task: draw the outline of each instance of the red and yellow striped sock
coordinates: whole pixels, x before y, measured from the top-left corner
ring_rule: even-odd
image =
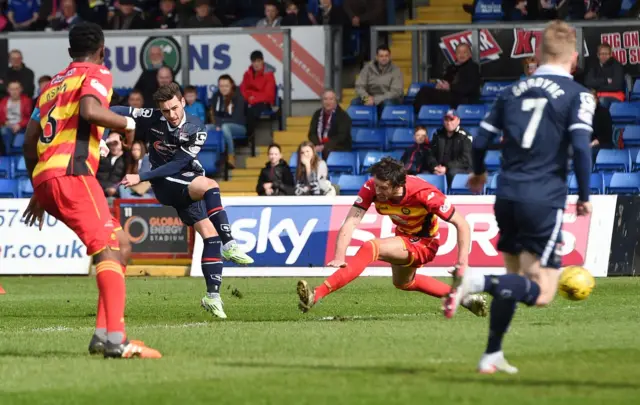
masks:
[[[109,260],[98,263],[96,268],[98,289],[104,305],[107,331],[109,334],[116,333],[122,333],[124,339],[125,324],[124,323],[125,297],[125,287],[123,267],[119,262]]]

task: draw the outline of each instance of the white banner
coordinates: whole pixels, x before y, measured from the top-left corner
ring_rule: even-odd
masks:
[[[190,36],[189,61],[181,60],[180,37],[111,36],[106,32],[106,52],[105,65],[111,70],[116,88],[133,88],[148,61],[148,54],[151,46],[161,46],[165,54],[165,64],[177,71],[185,67],[190,68],[190,85],[216,85],[219,75],[230,74],[239,86],[244,74],[250,65],[250,54],[255,50],[262,50],[265,61],[275,72],[277,84],[283,84],[283,34],[220,34],[194,35]],[[292,99],[297,100],[319,100],[324,87],[325,39],[323,27],[291,27],[292,68]],[[42,38],[8,38],[8,49],[20,49],[23,55],[25,65],[34,71],[36,80],[43,75],[54,75],[65,68],[71,62],[67,52],[68,38],[55,36]],[[181,83],[181,74],[177,72],[176,81]],[[212,96],[209,89],[208,97]]]
[[[253,267],[239,267],[226,262],[224,276],[327,276],[335,270],[323,266],[333,258],[338,231],[355,197],[231,197],[222,199],[231,223],[232,232],[242,249],[255,259]],[[616,200],[617,196],[592,196],[594,211],[590,217],[577,217],[575,213],[576,196],[570,196],[563,220],[563,245],[562,249],[563,265],[584,265],[595,277],[607,277]],[[500,274],[504,272],[502,258],[496,247],[499,232],[493,212],[494,196],[448,196],[449,200],[470,224],[472,230],[469,263],[470,267],[485,274]],[[434,276],[447,276],[455,262],[457,253],[457,237],[455,228],[440,221],[440,248],[433,262],[420,269],[419,273]],[[372,206],[363,219],[347,251],[347,256],[353,256],[364,241],[393,236],[393,225],[389,217],[378,215]],[[202,239],[196,235],[192,261],[191,276],[201,277]],[[391,276],[390,267],[385,262],[375,262],[362,275]]]
[[[86,254],[86,248],[73,231],[52,216],[46,215],[43,230],[39,231],[37,227],[27,227],[22,220],[22,215],[28,204],[29,199],[0,199],[0,275],[87,275],[89,271],[91,258]]]

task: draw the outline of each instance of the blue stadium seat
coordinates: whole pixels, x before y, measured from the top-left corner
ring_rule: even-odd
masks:
[[[475,194],[468,189],[467,184],[468,179],[469,175],[467,174],[458,174],[454,176],[454,177],[451,185],[449,189],[449,194],[454,195],[471,195]]]
[[[485,159],[485,165],[488,172],[495,172],[500,170],[501,164],[501,151],[491,150],[486,153]]]
[[[404,152],[403,150],[394,150],[387,152],[387,155],[398,161],[401,161],[402,156]]]
[[[640,194],[640,173],[614,173],[611,179],[611,182],[608,189],[608,194]]]
[[[498,95],[502,93],[504,89],[514,83],[510,82],[500,82],[491,81],[484,83],[481,92],[481,100],[483,103],[492,102],[498,97]]]
[[[632,167],[632,171],[640,171],[640,152],[636,152],[631,154]]]
[[[337,183],[340,189],[340,195],[357,195],[359,191],[369,177],[365,175],[341,175]]]
[[[298,160],[297,152],[293,152],[291,155],[288,163],[290,168],[292,172],[295,172],[296,168],[297,168]]]
[[[18,178],[19,177],[23,177],[28,176],[25,159],[21,156],[17,161],[15,167],[14,173],[14,177]]]
[[[225,148],[222,131],[218,131],[214,129],[208,129],[207,134],[207,138],[203,146],[202,150],[205,151],[224,152]]]
[[[640,146],[640,125],[628,125],[622,130],[622,135],[624,143],[625,148],[637,147]],[[631,157],[634,158],[635,156]]]
[[[485,193],[488,195],[495,195],[496,193],[499,175],[500,174],[496,173],[491,178],[488,183],[488,184],[485,188]]]
[[[396,105],[392,106],[388,106],[384,107],[380,118],[379,125],[383,127],[413,127],[414,119],[413,106],[403,105]]]
[[[594,171],[599,172],[613,172],[617,171],[622,172],[628,172],[631,166],[629,150],[600,149],[595,162]]]
[[[121,87],[117,88],[113,88],[113,91],[119,96],[125,98],[130,94],[133,89],[132,87]]]
[[[380,151],[370,151],[365,154],[360,163],[360,169],[361,167],[360,173],[365,173],[368,168],[379,161],[384,157],[390,155],[386,152]]]
[[[18,198],[18,181],[13,179],[0,179],[0,198]]]
[[[479,129],[479,127],[475,126],[472,126],[468,127],[464,127],[463,130],[465,130],[469,136],[471,136],[472,139],[476,137],[478,133]]]
[[[411,128],[393,128],[387,130],[388,148],[392,150],[404,150],[414,144],[414,140],[413,131]]]
[[[602,173],[591,173],[590,178],[590,192],[593,194],[604,194],[605,192],[604,177]],[[578,194],[579,189],[578,188],[577,178],[576,178],[575,174],[571,174],[568,179],[568,186],[569,194]]]
[[[26,178],[23,178],[18,180],[18,192],[19,198],[31,198],[34,192],[32,184],[30,179]]]
[[[421,178],[439,189],[442,193],[447,194],[447,185],[446,176],[431,174],[418,174],[417,177]]]
[[[354,105],[348,107],[347,111],[352,121],[352,126],[357,127],[375,127],[377,123],[377,112],[375,106],[352,106]]]
[[[25,135],[23,132],[18,132],[20,133],[15,134],[11,145],[10,152],[12,154],[22,154]]]
[[[638,120],[639,111],[637,106],[633,104],[629,103],[621,102],[615,102],[611,104],[611,105],[609,110],[614,124],[635,124]]]
[[[12,159],[8,157],[0,157],[0,178],[11,178],[13,175],[13,159]]]
[[[356,128],[352,128],[351,132],[352,140],[352,146],[354,150],[369,149],[375,149],[382,150],[385,146],[386,142],[385,138],[386,134],[384,129]]]
[[[209,151],[201,151],[198,155],[198,160],[202,165],[206,175],[212,174],[217,171],[217,164],[218,156],[215,152]]]
[[[636,79],[633,86],[630,97],[630,100],[633,101],[640,100],[640,79]]]
[[[329,172],[333,174],[339,173],[354,174],[356,173],[356,156],[354,153],[350,152],[335,151],[330,153],[326,161],[328,168]]]
[[[444,114],[451,108],[447,105],[425,105],[420,108],[418,115],[417,122],[418,125],[442,125]]]
[[[461,125],[479,125],[486,113],[484,105],[479,105],[463,104],[457,107],[457,113],[460,118]]]
[[[412,83],[411,83],[407,91],[407,93],[404,97],[404,103],[407,104],[412,104],[414,101],[417,94],[420,90],[422,87],[429,86],[433,86],[433,85],[429,83],[419,82],[414,82]]]

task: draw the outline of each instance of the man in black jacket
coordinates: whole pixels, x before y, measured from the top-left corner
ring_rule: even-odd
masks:
[[[314,144],[317,152],[321,152],[325,161],[331,151],[350,151],[352,147],[351,129],[352,125],[351,119],[347,113],[338,105],[336,93],[332,90],[326,90],[323,95],[322,100],[323,107],[316,111],[312,117],[308,135],[308,139]]]
[[[471,152],[472,148],[471,137],[460,126],[460,120],[455,110],[449,110],[444,117],[443,127],[438,130],[434,135],[431,142],[431,156],[429,156],[427,163],[427,169],[431,172],[438,175],[446,175],[448,184],[450,186],[454,176],[461,173],[468,173],[471,168]]]
[[[585,86],[596,90],[601,103],[604,107],[608,108],[613,101],[624,101],[625,97],[624,91],[625,85],[624,68],[612,55],[612,49],[609,44],[603,43],[598,46],[598,62],[593,65],[587,70],[584,81]]]
[[[10,51],[9,56],[9,67],[6,73],[4,84],[6,86],[13,81],[18,81],[22,85],[23,93],[31,98],[33,98],[35,90],[35,78],[34,73],[31,69],[27,68],[23,62],[23,56],[20,50],[15,49]]]
[[[471,46],[465,43],[462,43],[457,46],[455,53],[456,57],[456,63],[447,67],[442,80],[438,80],[436,87],[422,87],[417,94],[414,103],[415,112],[418,113],[422,105],[435,104],[440,104],[449,105],[454,108],[461,104],[473,104],[478,102],[480,96],[481,78],[479,67],[472,59]]]

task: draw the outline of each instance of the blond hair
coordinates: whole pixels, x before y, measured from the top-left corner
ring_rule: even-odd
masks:
[[[553,63],[566,63],[570,62],[576,50],[576,36],[575,29],[563,21],[557,20],[549,22],[543,31],[542,40],[540,46],[540,64]]]

